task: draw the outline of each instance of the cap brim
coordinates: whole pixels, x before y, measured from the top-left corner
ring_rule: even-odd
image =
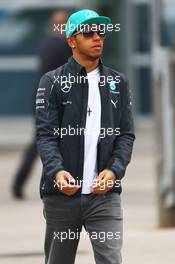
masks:
[[[82,22],[81,24],[77,25],[77,27],[80,27],[81,25],[92,24],[99,24],[97,25],[102,24],[107,25],[112,23],[110,18],[106,16],[99,16],[95,17],[92,17]],[[68,35],[67,33],[67,37],[71,37],[74,31],[72,33],[71,31]]]
[[[107,25],[111,23],[111,19],[109,17],[103,16],[98,16],[100,17],[96,17],[90,18],[83,22],[82,24],[87,24],[85,23],[90,24],[103,24]]]

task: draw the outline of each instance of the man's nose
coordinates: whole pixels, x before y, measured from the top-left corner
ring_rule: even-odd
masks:
[[[97,32],[94,32],[93,37],[95,39],[100,39],[100,37]]]

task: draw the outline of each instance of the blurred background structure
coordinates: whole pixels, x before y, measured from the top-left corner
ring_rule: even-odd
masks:
[[[41,42],[38,49],[39,62],[40,62],[39,68],[37,70],[39,80],[43,74],[50,71],[55,69],[60,66],[66,63],[68,59],[72,54],[71,48],[67,44],[65,33],[66,32],[62,31],[54,30],[66,24],[68,17],[68,13],[65,11],[54,11],[50,18],[48,22],[49,26],[49,30],[46,37]],[[14,176],[14,182],[12,188],[12,192],[14,197],[18,199],[24,199],[24,187],[27,181],[31,174],[31,171],[37,158],[38,152],[37,154],[36,139],[36,133],[34,133],[32,141],[26,149],[23,155],[24,156],[21,163]],[[33,105],[33,114],[35,114],[35,109],[36,87],[32,97]],[[65,30],[65,27],[62,29]]]
[[[34,123],[32,97],[37,88],[40,75],[39,70],[41,62],[38,52],[38,48],[43,39],[48,35],[49,27],[49,20],[54,11],[64,10],[69,14],[84,7],[96,10],[100,13],[111,17],[113,24],[121,24],[121,32],[111,32],[107,38],[103,59],[105,64],[125,73],[129,78],[132,92],[136,129],[136,142],[133,155],[133,160],[123,181],[123,196],[125,231],[123,255],[125,264],[165,264],[174,264],[175,260],[174,248],[175,238],[175,109],[175,0],[75,0],[24,0],[0,0],[0,7],[0,143],[0,183],[1,189],[0,198],[2,222],[0,229],[0,263],[5,264],[18,263],[20,258],[25,263],[39,264],[43,262],[44,220],[42,216],[42,206],[38,193],[41,170],[41,164],[38,160],[32,172],[33,176],[25,190],[28,199],[21,201],[14,201],[11,195],[11,187],[14,175],[21,161],[25,149],[32,139]],[[92,252],[88,241],[81,241],[76,263],[93,264]]]

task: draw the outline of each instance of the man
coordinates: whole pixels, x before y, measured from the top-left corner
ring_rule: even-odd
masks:
[[[134,136],[130,96],[126,76],[108,67],[104,66],[100,57],[102,53],[105,35],[105,29],[111,22],[108,17],[100,16],[92,10],[82,10],[70,15],[66,25],[66,33],[68,44],[72,48],[73,56],[68,62],[54,71],[49,72],[42,77],[39,85],[36,106],[37,145],[43,164],[43,171],[40,188],[40,192],[44,205],[44,214],[46,221],[45,252],[45,264],[70,264],[74,263],[81,230],[83,225],[91,241],[94,253],[96,264],[121,264],[122,230],[123,219],[120,194],[121,190],[120,182],[124,175],[127,166],[131,158]]]

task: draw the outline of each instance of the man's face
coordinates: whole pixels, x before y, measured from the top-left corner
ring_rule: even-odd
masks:
[[[89,25],[87,26],[89,27],[85,28],[85,32],[87,32],[91,31],[91,33],[90,34],[82,33],[76,34],[75,32],[75,35],[71,37],[73,44],[75,47],[75,52],[80,54],[86,56],[91,59],[96,59],[100,57],[102,53],[103,49],[104,39],[104,37],[98,33],[99,30],[97,26],[97,31],[95,30],[93,26]],[[101,32],[103,32],[102,30]]]

